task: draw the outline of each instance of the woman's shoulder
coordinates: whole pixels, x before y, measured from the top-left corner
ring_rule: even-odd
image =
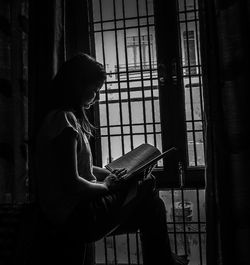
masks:
[[[76,117],[72,111],[62,110],[54,110],[50,112],[49,112],[45,119],[43,123],[42,130],[42,132],[44,132],[48,138],[54,138],[60,134],[65,128],[70,128],[77,134],[79,133],[80,127]]]

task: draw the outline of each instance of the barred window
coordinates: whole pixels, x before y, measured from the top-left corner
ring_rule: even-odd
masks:
[[[188,255],[192,264],[204,264],[205,256],[205,227],[204,190],[198,189],[204,187],[204,145],[203,122],[202,69],[200,53],[198,0],[159,1],[147,0],[89,0],[90,12],[89,28],[92,55],[99,61],[103,63],[108,74],[106,82],[100,92],[100,101],[95,107],[95,121],[99,128],[96,139],[96,148],[95,157],[99,166],[103,166],[139,145],[143,143],[149,143],[163,150],[175,145],[178,149],[178,154],[167,161],[160,161],[154,173],[159,178],[160,194],[166,205],[169,230],[172,249],[177,253]],[[135,233],[109,237],[96,243],[96,264],[142,264],[142,258],[138,232]],[[179,176],[185,176],[184,186],[180,187]]]
[[[153,4],[149,1],[144,2],[142,1],[93,1],[93,24],[91,33],[94,40],[95,53],[97,60],[102,62],[105,66],[108,76],[105,86],[100,92],[100,98],[98,111],[100,131],[101,136],[100,143],[102,154],[99,161],[102,166],[143,143],[150,143],[162,150],[158,84],[156,63],[155,34],[154,25]],[[159,162],[159,167],[163,164]],[[136,12],[131,13],[132,9]]]
[[[110,0],[89,0],[89,5],[91,10],[89,24],[92,52],[96,59],[104,64],[107,74],[107,81],[100,92],[100,101],[95,111],[96,123],[100,128],[96,155],[99,166],[103,166],[132,149],[143,143],[150,143],[162,150],[174,145],[179,149],[181,154],[177,159],[174,164],[180,163],[187,172],[187,175],[197,174],[198,170],[192,173],[191,168],[201,169],[199,179],[203,178],[202,168],[205,164],[204,157],[203,110],[201,61],[200,57],[198,4],[196,0],[177,0],[173,10],[165,9],[166,17],[158,14],[164,11],[158,10],[160,5],[165,5],[151,0],[120,0],[116,1]],[[171,24],[173,20],[171,12],[175,14],[176,32],[172,32]],[[164,60],[163,69],[159,67],[164,56],[170,60]],[[158,28],[161,23],[165,25],[160,34]],[[173,63],[171,53],[175,54],[178,49],[175,61]],[[163,161],[158,164],[164,175]],[[174,89],[182,89],[181,93],[175,95]],[[174,121],[174,116],[179,121]],[[178,126],[182,122],[184,126]],[[166,168],[172,167],[168,164]]]

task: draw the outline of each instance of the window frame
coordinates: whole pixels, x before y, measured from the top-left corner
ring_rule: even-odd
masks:
[[[164,161],[164,171],[156,173],[159,175],[159,186],[164,188],[167,187],[178,187],[182,186],[186,188],[205,188],[205,167],[201,166],[192,167],[188,166],[188,151],[186,131],[185,110],[185,100],[184,87],[181,69],[182,54],[180,40],[180,34],[178,26],[176,0],[170,1],[154,1],[155,22],[156,32],[156,39],[159,77],[160,83],[159,89],[160,94],[161,118],[162,119],[163,149],[166,149],[172,146],[179,148],[175,155],[169,158]],[[163,38],[166,34],[168,38]]]
[[[164,160],[164,167],[155,169],[153,173],[157,178],[157,184],[159,188],[174,188],[178,187],[193,188],[204,188],[205,184],[205,180],[204,175],[205,167],[202,166],[188,167],[188,152],[185,115],[185,98],[181,65],[182,56],[182,52],[180,48],[180,33],[178,27],[176,0],[169,1],[154,1],[155,29],[156,49],[157,55],[159,87],[161,125],[163,151],[173,146],[177,147],[178,151],[173,155]],[[100,149],[101,145],[100,127],[94,133],[95,138],[91,142],[95,164],[100,165],[102,160]],[[91,121],[95,123],[99,120],[99,113],[98,104],[96,104],[90,113]],[[89,33],[90,49],[90,53],[95,57],[95,47],[93,37]],[[93,16],[92,9],[92,1],[88,0],[89,16]],[[167,34],[168,38],[164,38]]]

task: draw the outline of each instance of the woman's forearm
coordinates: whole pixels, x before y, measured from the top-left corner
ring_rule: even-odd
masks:
[[[107,168],[102,168],[97,166],[93,166],[93,172],[95,176],[97,179],[97,181],[102,181],[110,174],[109,170],[105,169]]]

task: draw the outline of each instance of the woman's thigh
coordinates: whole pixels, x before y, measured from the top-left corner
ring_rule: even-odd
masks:
[[[116,227],[117,227],[120,221],[118,216],[122,210],[122,206],[126,196],[124,192],[120,193],[116,193],[107,195],[97,199],[89,203],[81,202],[78,204],[66,225],[68,234],[74,235],[80,238],[79,240],[82,240],[86,242],[92,242],[100,239],[103,237]]]
[[[72,216],[69,223],[70,230],[77,230],[76,232],[70,232],[75,234],[78,230],[78,234],[85,242],[92,242],[98,240],[115,230],[118,231],[134,230],[138,229],[141,218],[147,207],[147,201],[153,194],[153,183],[148,183],[138,188],[135,196],[128,202],[124,203],[131,189],[135,187],[130,187],[129,189],[104,196],[88,204],[79,204]]]

